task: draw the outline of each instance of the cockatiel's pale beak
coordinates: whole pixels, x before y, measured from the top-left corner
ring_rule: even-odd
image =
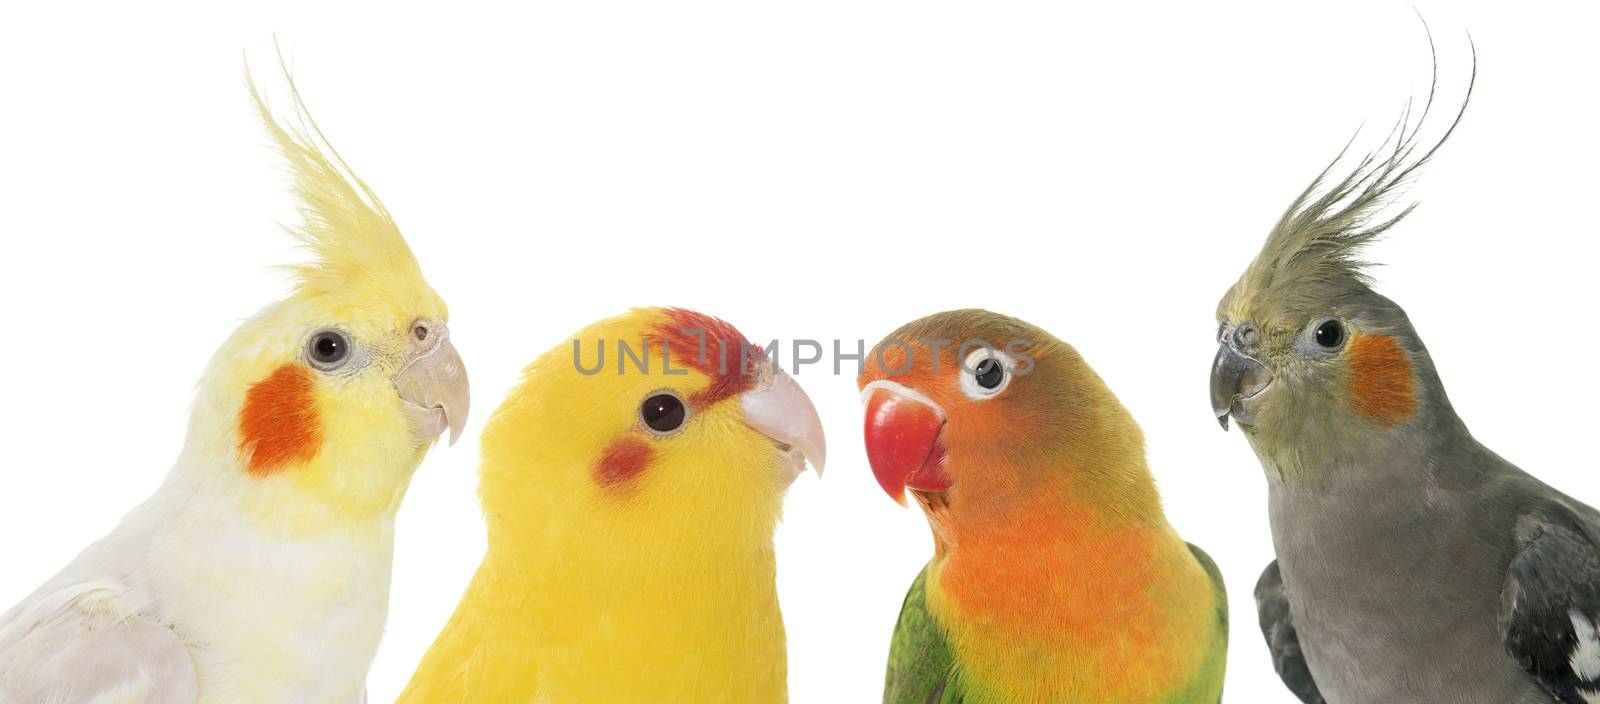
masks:
[[[449,442],[452,446],[460,436],[465,426],[470,406],[470,387],[464,363],[448,337],[448,331],[442,323],[431,323],[421,327],[422,332],[414,332],[413,337],[422,336],[417,347],[393,379],[402,399],[416,439],[423,444],[431,442],[447,429],[450,431]]]
[[[808,461],[820,478],[825,464],[826,442],[819,415],[809,398],[793,378],[770,363],[761,372],[761,379],[756,388],[741,395],[740,400],[746,424],[775,441],[786,452],[784,485],[794,481],[804,470]]]
[[[949,488],[953,482],[943,470],[944,453],[939,443],[946,416],[938,404],[919,392],[892,381],[876,380],[866,385],[861,392],[865,408],[865,440],[867,455],[875,477],[888,495],[904,507],[906,488],[928,492],[940,492]]]

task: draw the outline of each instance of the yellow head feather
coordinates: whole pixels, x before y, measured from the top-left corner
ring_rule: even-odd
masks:
[[[488,554],[451,622],[425,657],[400,701],[783,701],[787,685],[784,631],[775,588],[775,556],[772,537],[787,482],[780,478],[779,454],[771,440],[748,426],[738,396],[715,393],[716,374],[693,367],[694,342],[679,341],[669,365],[682,374],[669,373],[664,345],[657,339],[647,372],[619,369],[619,345],[650,349],[652,339],[695,328],[707,333],[709,370],[718,370],[719,351],[746,339],[726,324],[685,311],[642,309],[599,321],[537,358],[484,428],[480,492],[489,529]],[[668,389],[688,401],[690,421],[671,437],[654,435],[640,426],[639,407],[644,399]],[[647,467],[623,484],[607,484],[604,460],[618,448],[632,442],[646,458]],[[585,370],[598,358],[605,370],[590,376]]]
[[[201,464],[231,467],[228,475],[247,488],[245,512],[268,525],[305,534],[344,529],[361,519],[393,515],[411,475],[432,443],[414,439],[395,377],[417,345],[411,327],[418,321],[445,322],[446,303],[424,279],[419,265],[382,202],[354,173],[322,135],[285,69],[292,110],[276,118],[246,69],[246,80],[254,105],[275,149],[286,159],[298,201],[299,223],[285,228],[313,253],[308,261],[289,267],[296,281],[292,293],[244,322],[218,350],[201,384],[192,421],[192,436],[224,439],[204,446],[227,456]],[[305,362],[306,346],[314,334],[327,329],[341,330],[365,361],[331,374],[319,373]],[[249,466],[266,445],[276,448],[270,461]],[[274,382],[296,381],[293,404]],[[296,411],[300,425],[292,425],[284,409]],[[249,406],[251,393],[268,400]]]
[[[350,168],[323,135],[305,107],[293,79],[285,67],[284,74],[293,104],[292,123],[277,120],[246,70],[246,80],[263,125],[291,169],[294,191],[300,202],[300,223],[287,229],[313,253],[314,259],[291,267],[297,282],[294,296],[332,307],[339,312],[376,308],[386,313],[429,311],[440,320],[446,317],[445,303],[424,279],[419,265],[393,219],[378,197]]]

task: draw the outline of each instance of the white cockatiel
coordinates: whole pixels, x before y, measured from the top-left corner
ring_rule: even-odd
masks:
[[[242,324],[216,352],[198,387],[183,451],[160,488],[115,528],[0,618],[0,703],[360,702],[386,619],[395,515],[413,472],[441,432],[459,435],[468,411],[467,375],[446,331],[446,304],[430,286],[385,208],[327,144],[306,112],[290,80],[294,119],[280,125],[252,85],[250,90],[270,135],[290,166],[304,221],[294,231],[314,257],[297,267],[294,291]]]

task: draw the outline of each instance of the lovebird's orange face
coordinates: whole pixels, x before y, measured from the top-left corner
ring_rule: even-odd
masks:
[[[1143,436],[1131,415],[1075,349],[1040,328],[1017,319],[980,309],[942,312],[906,324],[875,347],[857,381],[865,407],[864,438],[871,469],[884,491],[901,504],[908,490],[924,509],[939,545],[963,532],[1010,529],[1024,515],[1048,514],[1056,522],[1064,506],[1116,506],[1123,516],[1159,510],[1152,490],[1130,491],[1130,468],[1144,468]]]
[[[865,408],[865,444],[872,470],[883,489],[902,505],[907,489],[921,501],[954,508],[965,497],[981,497],[987,503],[1020,500],[1037,491],[1050,473],[1034,470],[1060,442],[1083,412],[1070,396],[1078,370],[1087,370],[1073,350],[1043,331],[1019,320],[984,311],[966,310],[936,314],[905,325],[876,346],[857,381]]]

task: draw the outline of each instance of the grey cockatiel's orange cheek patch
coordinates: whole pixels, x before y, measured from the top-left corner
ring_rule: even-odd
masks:
[[[1393,337],[1378,335],[1356,335],[1350,340],[1347,351],[1349,362],[1348,384],[1352,406],[1358,413],[1386,425],[1394,425],[1406,420],[1416,409],[1415,380],[1409,355]]]

